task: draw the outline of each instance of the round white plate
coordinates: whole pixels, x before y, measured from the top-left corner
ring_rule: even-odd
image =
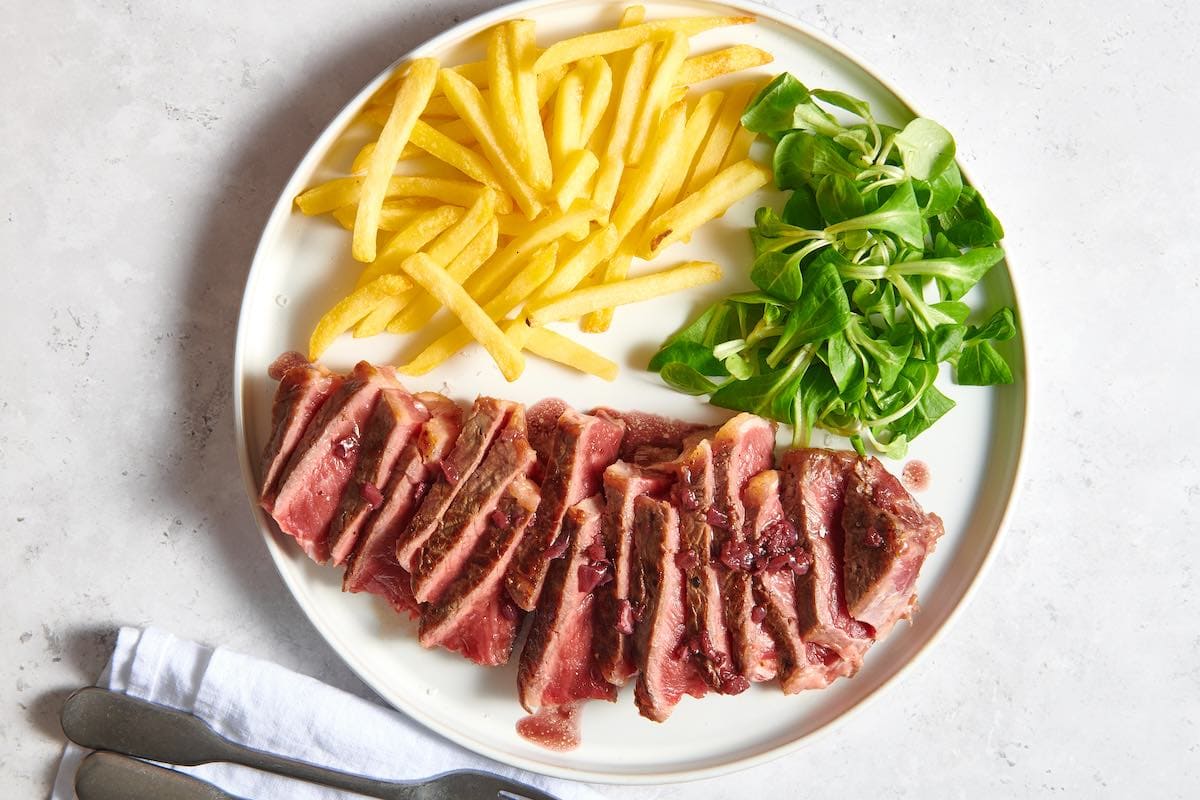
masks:
[[[282,577],[314,624],[354,670],[385,699],[430,728],[472,750],[510,764],[556,776],[604,782],[655,783],[707,777],[781,756],[856,708],[896,676],[934,639],[967,595],[993,550],[1016,484],[1026,413],[1026,379],[1020,339],[1005,345],[1017,376],[1016,385],[992,389],[944,386],[959,406],[916,441],[910,456],[930,465],[932,484],[917,495],[923,506],[943,516],[947,533],[924,568],[919,582],[920,614],[870,651],[860,675],[825,690],[785,698],[774,684],[760,685],[737,697],[685,698],[668,722],[659,725],[638,717],[628,686],[616,704],[589,703],[583,713],[583,745],[571,753],[543,750],[518,736],[515,664],[486,670],[446,651],[419,648],[412,628],[376,597],[340,593],[340,570],[315,565],[254,505],[255,516]],[[313,145],[283,192],[266,227],[247,282],[239,326],[234,368],[235,412],[246,491],[254,498],[258,456],[267,437],[273,385],[266,368],[281,351],[305,348],[311,328],[332,300],[348,291],[357,272],[349,257],[349,234],[327,218],[312,219],[293,212],[291,199],[306,186],[345,172],[356,151],[351,119],[391,72],[390,68],[353,98]],[[728,277],[722,285],[617,310],[614,330],[586,342],[622,364],[621,376],[611,385],[532,358],[523,378],[507,385],[484,353],[473,346],[432,374],[409,382],[413,390],[439,390],[466,404],[481,393],[528,402],[556,395],[583,409],[601,404],[714,422],[729,415],[666,388],[643,367],[659,342],[717,296],[750,287],[746,272],[752,255],[747,233],[757,206],[780,199],[763,192],[740,203],[668,255],[671,262],[703,257],[722,263]],[[708,32],[694,39],[694,52],[741,42],[760,46],[776,55],[764,76],[788,69],[808,85],[834,88],[868,99],[881,119],[901,124],[914,114],[898,94],[831,40],[772,10],[747,3],[683,2],[648,3],[648,18],[700,14],[756,14],[756,24]],[[614,24],[621,5],[587,0],[526,0],[462,23],[404,57],[435,55],[450,65],[482,57],[481,30],[516,15],[537,20],[539,42]],[[348,369],[356,360],[402,364],[420,338],[383,336],[363,341],[343,337],[323,359],[333,369]],[[995,267],[971,299],[987,306],[1016,303],[1009,274],[1004,264]],[[816,444],[843,444],[817,433]]]

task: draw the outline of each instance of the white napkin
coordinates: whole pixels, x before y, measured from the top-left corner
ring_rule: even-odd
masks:
[[[431,733],[406,716],[280,666],[222,648],[214,650],[157,629],[122,628],[114,652],[97,685],[195,714],[226,738],[262,750],[353,773],[394,780],[418,779],[461,768],[475,768],[518,779],[566,800],[600,798],[599,794],[587,785],[522,772],[471,753]],[[359,797],[225,763],[177,768],[249,800],[323,800]],[[73,785],[76,770],[88,751],[68,743],[50,800],[75,800]]]

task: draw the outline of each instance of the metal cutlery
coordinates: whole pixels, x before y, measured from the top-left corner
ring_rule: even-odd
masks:
[[[460,800],[505,797],[532,800],[555,800],[539,789],[489,773],[472,770],[453,771],[421,781],[389,782],[334,770],[239,745],[219,735],[201,719],[190,714],[97,687],[80,688],[67,699],[61,715],[62,728],[71,741],[93,750],[106,750],[148,760],[184,766],[218,762],[233,763],[308,782],[387,800]],[[101,758],[82,777],[96,780],[122,771],[128,777],[135,768]],[[190,778],[208,788],[209,794],[179,795],[180,799],[203,798],[226,800],[230,795],[210,793],[216,788]],[[166,778],[144,769],[138,779],[161,780],[166,787]],[[97,794],[97,800],[129,796],[118,794]],[[158,797],[174,798],[165,792]]]

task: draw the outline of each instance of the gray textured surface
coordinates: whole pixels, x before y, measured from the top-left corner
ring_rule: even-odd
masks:
[[[1200,781],[1200,607],[1192,573],[1200,516],[1200,457],[1194,420],[1200,359],[1194,333],[1200,290],[1194,151],[1200,104],[1194,85],[1200,11],[1190,3],[847,3],[785,6],[852,48],[957,135],[962,160],[1006,225],[1031,348],[1035,414],[1023,500],[995,566],[959,622],[907,678],[841,729],[789,759],[727,778],[683,787],[611,792],[614,797],[750,797],[793,787],[846,797],[1183,796]],[[0,19],[0,270],[0,562],[8,565],[0,634],[0,795],[44,795],[60,744],[55,714],[66,692],[95,676],[120,624],[157,624],[182,635],[240,648],[366,694],[299,613],[254,534],[236,474],[228,377],[239,292],[260,228],[280,186],[323,124],[357,88],[400,53],[486,3],[58,2],[14,5]]]

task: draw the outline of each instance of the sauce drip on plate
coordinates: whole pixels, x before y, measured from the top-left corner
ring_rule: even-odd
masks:
[[[906,463],[902,472],[902,480],[906,487],[915,491],[922,491],[928,488],[930,480],[930,472],[926,463],[919,460],[913,460]]]

